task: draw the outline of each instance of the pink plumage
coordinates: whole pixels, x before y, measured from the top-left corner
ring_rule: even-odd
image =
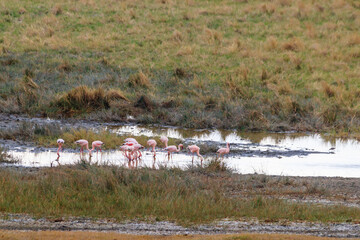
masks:
[[[93,141],[92,144],[92,149],[90,150],[90,154],[91,152],[92,151],[96,148],[98,152],[99,149],[101,153],[101,150],[102,152],[101,147],[104,143],[102,141],[96,140],[98,141]]]
[[[138,143],[136,139],[132,138],[127,138],[123,141],[128,142]]]
[[[203,160],[202,154],[201,156],[200,153],[200,148],[196,145],[191,145],[187,147],[190,151],[193,155],[194,154],[196,153],[199,158],[200,156],[202,162]],[[195,156],[193,156],[192,161],[194,157]]]
[[[227,147],[225,148],[220,148],[217,152],[220,158],[221,155],[225,156],[224,155],[229,153],[230,151],[230,145],[231,144],[227,143]]]
[[[80,153],[83,152],[83,148],[86,147],[90,154],[91,156],[91,151],[88,146],[88,141],[84,139],[79,139],[81,140],[77,140],[75,143],[80,145],[81,146]]]
[[[150,139],[147,141],[147,145],[151,148],[152,148],[152,152],[154,153],[154,156],[156,156],[156,153],[155,148],[157,144],[157,143],[154,139]]]
[[[168,147],[167,143],[168,145],[168,138],[165,136],[161,136],[160,139],[161,142],[165,144],[165,147]]]
[[[60,154],[59,153],[62,148],[62,144],[63,145],[65,141],[62,139],[58,139],[57,141],[58,147],[57,154],[59,158]]]
[[[172,153],[175,152],[179,152],[183,147],[183,145],[181,144],[179,144],[178,149],[175,145],[171,145],[163,149],[166,150],[168,153],[168,158],[170,161],[170,155],[172,158]]]

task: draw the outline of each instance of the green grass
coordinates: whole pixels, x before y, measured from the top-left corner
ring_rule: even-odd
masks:
[[[64,127],[56,123],[44,124],[35,124],[26,122],[22,122],[18,127],[0,130],[0,138],[10,140],[19,140],[28,142],[32,142],[41,147],[57,147],[57,139],[62,138],[65,142],[66,148],[79,148],[79,146],[74,142],[80,139],[85,139],[89,141],[90,147],[92,141],[101,140],[104,144],[103,149],[116,149],[123,144],[125,139],[131,137],[136,137],[137,141],[143,146],[148,147],[147,142],[150,138],[143,135],[139,136],[125,135],[119,135],[103,128],[99,130],[95,129],[76,128]],[[180,144],[179,140],[173,138],[169,138],[169,145]],[[155,138],[161,147],[160,139]]]
[[[333,131],[344,136],[359,133],[360,99],[360,71],[359,67],[360,37],[357,27],[360,23],[359,3],[355,0],[313,1],[308,0],[246,1],[207,1],[181,0],[111,1],[96,3],[90,0],[78,1],[45,1],[5,0],[0,11],[0,111],[5,112],[56,117],[71,116],[90,117],[102,120],[124,120],[130,114],[143,123],[159,123],[200,128],[207,127],[236,128],[248,130],[268,130]],[[58,104],[62,97],[72,93],[80,85],[112,91],[121,91],[129,101],[119,99],[103,104],[103,98],[88,107],[72,101],[70,105]],[[137,104],[141,96],[148,96],[148,105]]]
[[[259,196],[251,198],[229,197],[223,184],[223,179],[230,176],[228,171],[215,171],[206,167],[204,172],[194,170],[184,171],[177,169],[162,169],[158,170],[146,169],[133,170],[116,167],[90,165],[83,163],[78,165],[69,167],[65,166],[56,168],[42,169],[36,172],[20,171],[14,171],[10,169],[0,169],[0,211],[12,213],[28,213],[38,217],[83,216],[102,218],[153,220],[169,220],[184,224],[209,222],[225,218],[238,219],[255,217],[260,220],[275,221],[286,219],[292,221],[313,221],[330,222],[359,221],[360,209],[341,206],[326,206],[306,204],[297,204],[274,198],[266,198]],[[209,171],[219,177],[209,177]]]

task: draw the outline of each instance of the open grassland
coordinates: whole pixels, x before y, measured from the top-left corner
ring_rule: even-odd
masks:
[[[296,203],[280,199],[283,195],[306,196],[325,196],[329,190],[331,196],[335,196],[337,192],[331,192],[330,187],[324,188],[304,182],[294,182],[287,177],[271,180],[265,176],[252,176],[241,178],[241,175],[233,174],[218,162],[212,161],[203,168],[191,168],[185,171],[177,169],[139,169],[135,170],[117,167],[90,165],[84,162],[74,166],[40,169],[36,171],[20,171],[9,169],[0,169],[0,211],[8,213],[26,213],[38,217],[54,218],[72,216],[80,216],[98,218],[112,218],[118,220],[134,219],[148,221],[156,221],[169,220],[185,225],[210,222],[226,218],[234,220],[256,218],[262,221],[273,222],[286,221],[337,222],[359,222],[360,208],[337,205],[321,205]]]
[[[271,1],[221,0],[212,1],[198,0],[155,0],[95,1],[91,0],[45,1],[5,0],[0,3],[0,111],[4,112],[56,117],[77,116],[103,120],[125,120],[129,114],[144,123],[162,123],[192,127],[211,127],[272,130],[284,130],[293,129],[301,131],[314,130],[332,131],[345,135],[360,132],[360,33],[360,3],[356,0],[275,0]]]
[[[93,232],[70,232],[48,231],[36,231],[38,232],[30,231],[23,232],[21,231],[0,231],[0,239],[6,240],[8,239],[15,240],[20,239],[35,240],[39,240],[56,239],[60,240],[64,239],[69,240],[99,240],[97,239],[106,240],[153,240],[157,239],[166,240],[274,240],[272,239],[281,240],[330,240],[334,238],[317,237],[302,235],[292,235],[270,234],[246,234],[226,235],[222,235],[188,236],[141,236],[121,234],[115,233]],[[336,238],[337,239],[344,239],[342,238]]]

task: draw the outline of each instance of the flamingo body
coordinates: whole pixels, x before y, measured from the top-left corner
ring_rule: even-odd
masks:
[[[150,139],[147,141],[147,145],[151,148],[152,148],[152,152],[154,153],[154,156],[156,156],[156,153],[155,148],[157,144],[157,143],[154,139]]]
[[[163,149],[166,150],[168,153],[168,158],[170,161],[170,155],[172,158],[172,153],[175,152],[179,152],[183,147],[183,145],[181,144],[179,144],[178,149],[175,145],[171,145]]]
[[[62,139],[58,139],[57,142],[58,146],[57,155],[60,156],[60,154],[59,153],[62,148],[62,144],[63,145],[65,141]]]
[[[136,139],[132,138],[127,138],[123,141],[128,142],[138,143]]]
[[[191,145],[187,147],[190,151],[193,155],[194,154],[196,153],[198,157],[202,158],[201,159],[202,162],[203,160],[203,158],[201,154],[200,153],[200,147],[199,147],[196,145]]]
[[[220,158],[221,155],[225,156],[224,155],[229,153],[230,151],[230,145],[231,144],[227,143],[227,147],[225,148],[220,148],[217,152]]]
[[[92,151],[96,148],[98,152],[99,149],[101,153],[101,147],[104,143],[102,141],[96,140],[98,141],[93,141],[92,144],[92,150],[91,148],[90,153]]]
[[[168,143],[168,138],[165,136],[161,136],[160,139],[161,142],[165,144],[165,148],[169,146],[167,145]]]
[[[81,146],[80,153],[83,152],[83,148],[86,147],[90,154],[91,156],[91,151],[88,146],[88,141],[84,139],[79,139],[81,140],[77,140],[75,143],[80,145]]]

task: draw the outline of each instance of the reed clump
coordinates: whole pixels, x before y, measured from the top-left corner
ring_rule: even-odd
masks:
[[[102,88],[89,88],[86,86],[82,85],[75,88],[64,94],[52,103],[60,112],[71,115],[77,112],[89,112],[102,109],[109,109],[111,101],[124,100],[128,101],[122,92],[123,91],[111,89],[109,90],[105,90]]]

